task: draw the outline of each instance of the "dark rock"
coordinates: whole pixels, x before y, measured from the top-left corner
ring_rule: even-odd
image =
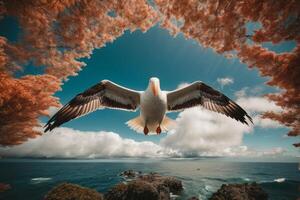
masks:
[[[150,183],[142,181],[134,181],[129,184],[128,183],[128,188],[127,195],[128,199],[137,199],[150,200],[154,200],[159,199],[159,194],[156,188]]]
[[[162,200],[169,200],[170,198],[170,189],[167,187],[163,185],[156,185],[156,188],[159,194],[159,199]]]
[[[183,189],[182,182],[174,177],[162,176],[156,173],[151,173],[147,175],[142,175],[137,178],[137,180],[142,180],[154,184],[156,188],[160,186],[161,187],[163,186],[169,189],[169,191],[175,194],[179,194]]]
[[[141,172],[136,172],[132,170],[127,170],[129,171],[124,171],[121,175],[125,177],[132,177],[131,181],[125,183],[121,183],[116,185],[112,188],[105,194],[105,198],[103,198],[101,194],[94,190],[87,188],[82,187],[78,185],[66,183],[61,184],[55,187],[45,196],[44,200],[103,200],[101,199],[110,200],[170,200],[170,193],[179,194],[183,189],[181,181],[173,177],[166,176],[162,176],[156,173],[153,173],[141,175]]]
[[[139,174],[140,176],[141,172],[139,172],[132,170],[128,170],[124,171],[119,175],[122,176],[125,178],[136,178]]]
[[[0,192],[3,192],[12,188],[11,187],[9,184],[1,183],[0,183]]]
[[[182,182],[180,180],[176,179],[173,177],[167,177],[163,178],[163,185],[164,185],[169,188],[170,192],[174,193],[175,194],[179,194],[183,189]]]
[[[55,187],[45,196],[44,200],[103,200],[103,199],[102,195],[95,190],[92,189],[79,186],[79,185],[67,183],[62,183]]]
[[[192,197],[187,200],[199,200],[199,198],[192,196],[194,197]]]
[[[141,181],[133,181],[128,184],[121,183],[112,188],[105,196],[105,200],[132,200],[136,199],[149,200],[158,200],[160,195],[159,194],[156,188],[153,187],[153,185],[147,182]]]
[[[117,199],[121,200],[125,200],[127,195],[128,185],[123,183],[120,183],[116,185],[107,192],[104,197],[105,200],[113,200]]]
[[[141,175],[135,178],[136,179],[127,183],[129,184],[119,184],[112,188],[105,196],[105,200],[118,200],[116,199],[125,200],[132,200],[136,199],[149,200],[170,200],[170,192],[176,194],[180,193],[183,189],[181,181],[180,181],[173,177],[163,176],[156,173],[152,173],[145,175]],[[133,172],[129,172],[132,174]]]
[[[219,190],[215,193],[212,196],[209,200],[265,200],[269,199],[267,194],[259,185],[255,183],[250,184],[244,183],[246,184],[229,184],[227,185],[223,184]]]

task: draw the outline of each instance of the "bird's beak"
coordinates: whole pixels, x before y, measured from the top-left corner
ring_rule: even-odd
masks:
[[[155,96],[159,95],[158,94],[158,87],[156,83],[157,82],[151,82],[151,88],[154,95]]]

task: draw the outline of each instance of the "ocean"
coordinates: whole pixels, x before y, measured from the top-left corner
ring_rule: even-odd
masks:
[[[77,184],[95,189],[100,192],[104,193],[115,184],[124,181],[119,175],[122,171],[130,169],[145,172],[156,172],[162,175],[174,176],[183,181],[184,191],[176,200],[187,199],[188,197],[195,196],[202,200],[206,200],[213,192],[217,191],[222,184],[235,183],[257,182],[268,193],[271,200],[296,200],[300,195],[300,173],[298,163],[289,163],[233,162],[216,159],[175,159],[171,160],[139,159],[101,160],[64,160],[30,159],[0,159],[0,183],[7,183],[11,185],[11,189],[7,191],[0,193],[0,200],[41,200],[52,187],[63,182],[68,182]]]

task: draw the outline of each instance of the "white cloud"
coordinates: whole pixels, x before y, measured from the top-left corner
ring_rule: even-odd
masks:
[[[177,87],[177,89],[183,88],[189,85],[191,83],[184,82],[180,83]]]
[[[249,127],[223,115],[198,107],[186,110],[180,113],[177,119],[177,126],[164,138],[158,144],[149,141],[139,142],[132,139],[123,138],[116,133],[100,131],[94,132],[90,131],[88,132],[76,130],[69,128],[59,128],[55,129],[51,132],[30,140],[21,145],[10,147],[0,147],[0,157],[37,157],[60,158],[99,158],[122,157],[180,157],[203,156],[258,157],[279,155],[285,151],[281,148],[276,148],[258,151],[243,145],[242,140],[244,135],[252,131],[252,127]],[[282,109],[263,97],[247,96],[245,91],[238,96],[237,102],[253,116],[254,125],[264,128],[277,128],[282,126],[276,122],[269,119],[262,119],[260,113],[267,111],[279,111]],[[185,86],[188,83],[182,83],[181,87]]]
[[[260,115],[255,115],[253,118],[253,122],[255,126],[258,126],[262,128],[279,128],[284,126],[279,123],[279,122],[266,118],[262,118],[262,116]]]
[[[212,116],[216,113],[207,113],[211,111],[204,111],[191,109],[184,112],[179,117],[178,122],[183,126],[179,127],[167,136],[158,144],[148,141],[139,142],[132,139],[126,139],[115,133],[102,131],[96,132],[75,130],[70,128],[58,128],[37,138],[31,139],[20,145],[9,147],[0,147],[0,157],[31,157],[54,158],[103,158],[138,157],[152,157],[156,158],[169,157],[212,156],[223,156],[236,157],[247,156],[251,157],[264,156],[271,156],[280,154],[284,152],[282,148],[278,148],[262,151],[257,151],[241,145],[243,135],[251,130],[250,128],[222,118],[222,116]],[[197,117],[195,121],[188,121],[192,117]]]
[[[167,149],[171,149],[174,155],[183,156],[251,156],[251,157],[276,155],[283,153],[283,149],[281,147],[262,151],[257,151],[253,149],[250,149],[246,146],[242,145],[242,139],[245,134],[251,132],[253,129],[223,115],[199,108],[193,108],[180,113],[177,119],[177,128],[170,133],[166,138],[162,139],[160,144]],[[247,96],[247,89],[244,89],[236,93],[237,98],[236,102],[252,115],[254,123],[254,126],[265,128],[278,128],[283,126],[276,121],[262,118],[262,112],[272,111],[279,112],[283,109],[264,97]]]
[[[164,153],[170,156],[184,157],[203,156],[247,157],[251,157],[274,156],[282,154],[285,152],[283,148],[278,147],[270,149],[260,150],[252,149],[242,144],[243,135],[251,132],[252,128],[242,124],[234,120],[223,115],[200,108],[192,108],[182,112],[177,119],[177,125],[176,129],[171,131],[167,136],[160,141],[160,144],[164,150]]]
[[[222,87],[227,85],[232,84],[234,83],[234,79],[232,78],[226,77],[222,77],[224,78],[218,78],[217,81]]]
[[[216,113],[200,108],[194,108],[183,111],[181,114],[180,112],[177,122],[177,128],[169,133],[166,137],[161,140],[160,144],[167,149],[171,149],[179,155],[184,156],[199,156],[218,155],[222,153],[224,149],[229,147],[241,145],[242,141],[243,135],[251,131],[251,128],[236,121],[223,115]]]
[[[244,88],[241,90],[236,92],[235,95],[237,98],[236,102],[248,112],[249,112],[253,119],[254,125],[259,127],[266,128],[277,128],[282,127],[282,125],[276,121],[270,119],[264,118],[262,118],[262,114],[265,112],[282,112],[282,107],[278,106],[273,102],[269,100],[265,97],[259,96],[247,96],[248,88]]]
[[[270,148],[272,149],[260,150],[250,149],[249,147],[242,145],[240,146],[233,147],[227,148],[224,151],[224,152],[223,156],[236,157],[255,157],[270,156],[268,157],[277,156],[282,154],[286,151],[282,148],[280,147]]]
[[[47,111],[48,111],[49,115],[49,116],[53,116],[60,108],[52,106],[50,106]]]
[[[96,132],[85,132],[76,130],[69,128],[58,128],[49,133],[43,134],[42,136],[32,139],[20,145],[11,147],[0,147],[0,156],[5,157],[31,157],[64,158],[98,158],[121,157],[161,157],[161,147],[153,142],[146,141],[142,142],[138,142],[134,140],[122,138],[118,134],[111,132],[106,132],[102,131]]]
[[[244,97],[239,97],[236,101],[237,103],[245,109],[250,112],[263,112],[272,111],[277,112],[282,111],[282,108],[278,106],[273,102],[269,100],[264,97],[248,96],[242,96]]]
[[[237,98],[241,98],[247,96],[246,94],[248,89],[248,87],[246,87],[242,88],[242,89],[235,92],[234,94]]]
[[[282,154],[287,151],[281,147],[276,147],[274,148],[273,148],[269,150],[262,151],[259,155],[260,156],[275,156],[281,154]]]

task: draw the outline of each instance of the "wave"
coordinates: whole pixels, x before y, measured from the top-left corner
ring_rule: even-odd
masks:
[[[252,179],[245,177],[241,179],[243,180],[244,181],[248,182]]]
[[[205,185],[205,187],[204,187],[207,192],[211,192],[215,190],[214,189],[211,185]]]
[[[222,182],[227,183],[242,182],[240,181],[245,182],[250,182],[251,180],[250,178],[244,177],[236,177],[230,178],[224,179],[226,178],[210,177],[203,177],[203,179],[209,180]]]
[[[171,193],[170,194],[170,199],[173,200],[177,199],[177,198],[181,196]]]
[[[286,178],[276,178],[278,179],[270,180],[264,180],[257,182],[260,183],[281,183],[286,181]]]
[[[228,182],[228,180],[226,179],[214,177],[203,177],[203,179],[215,181],[224,182]]]
[[[39,183],[46,182],[52,180],[52,178],[50,177],[38,177],[36,178],[32,178],[31,181],[33,183]]]
[[[285,181],[287,179],[283,178],[277,178],[279,179],[274,179],[274,182],[276,182],[280,183]]]

